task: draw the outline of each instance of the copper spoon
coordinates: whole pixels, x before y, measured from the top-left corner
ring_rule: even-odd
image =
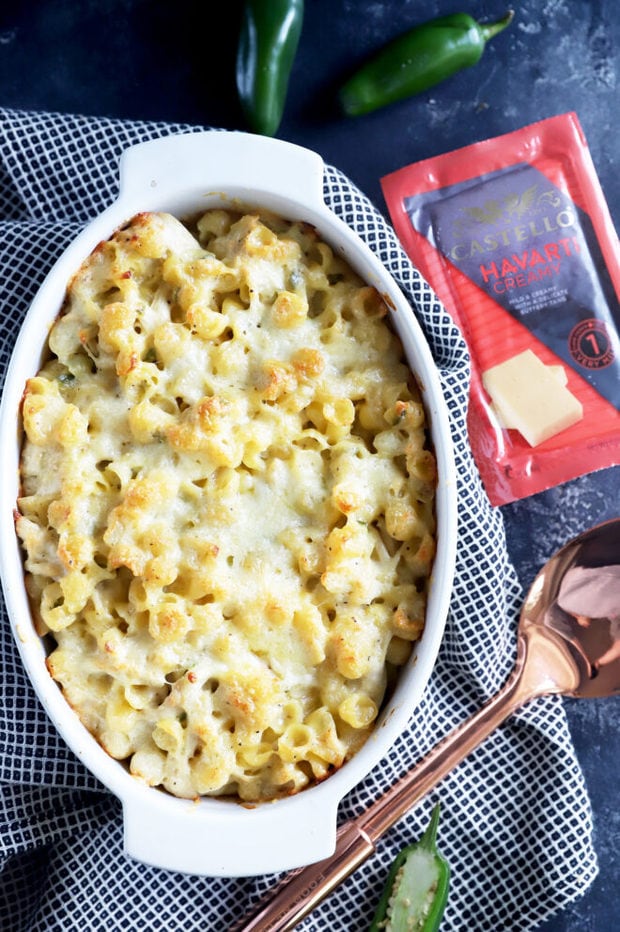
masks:
[[[287,932],[309,914],[328,894],[374,852],[377,840],[415,805],[511,714],[534,698],[555,694],[596,698],[620,693],[620,517],[592,527],[564,546],[542,567],[529,590],[519,620],[515,669],[502,689],[468,720],[452,731],[421,761],[356,818],[339,827],[334,854],[320,862],[289,872],[255,910],[233,926],[239,932]]]

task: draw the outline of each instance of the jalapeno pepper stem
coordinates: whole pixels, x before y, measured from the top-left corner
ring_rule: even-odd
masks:
[[[509,25],[514,17],[514,10],[509,10],[501,19],[493,23],[484,24],[480,22],[479,27],[485,43],[502,31]]]
[[[436,853],[436,845],[437,833],[440,815],[440,805],[438,802],[434,807],[432,812],[430,821],[426,829],[419,842],[419,847],[424,849],[432,853]]]

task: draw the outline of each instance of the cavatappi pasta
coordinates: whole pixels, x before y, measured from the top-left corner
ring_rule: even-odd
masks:
[[[381,299],[309,226],[266,214],[211,209],[187,226],[166,213],[141,214],[96,249],[72,279],[61,315],[49,334],[49,359],[27,384],[23,402],[24,442],[16,529],[24,547],[28,588],[39,630],[53,642],[47,665],[71,706],[112,757],[125,761],[133,774],[178,796],[234,795],[246,801],[293,793],[329,775],[360,748],[372,729],[392,670],[405,662],[423,629],[427,589],[434,553],[435,460],[428,446],[424,408]]]

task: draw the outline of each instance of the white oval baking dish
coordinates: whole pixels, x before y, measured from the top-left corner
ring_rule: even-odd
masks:
[[[328,208],[323,201],[323,163],[318,154],[287,142],[238,132],[211,131],[176,135],[138,145],[124,152],[120,165],[120,192],[116,201],[83,230],[56,262],[37,293],[24,322],[10,362],[0,410],[0,444],[4,458],[0,529],[0,576],[15,639],[27,673],[49,717],[72,751],[123,804],[125,850],[129,856],[161,868],[207,876],[250,876],[294,868],[328,857],[335,847],[337,810],[340,799],[379,763],[413,715],[431,673],[441,641],[450,598],[454,570],[457,510],[454,466],[447,410],[434,362],[422,331],[401,291],[363,240]],[[431,586],[425,632],[372,736],[356,756],[326,780],[293,796],[249,808],[236,803],[212,798],[189,801],[146,786],[111,758],[85,729],[46,670],[44,645],[34,630],[23,580],[22,554],[14,531],[13,512],[18,495],[19,409],[26,380],[38,371],[48,332],[61,307],[68,281],[91,251],[138,211],[168,211],[181,218],[212,206],[231,206],[231,202],[264,207],[289,218],[307,221],[368,281],[382,292],[393,310],[392,320],[404,346],[411,369],[418,377],[431,427],[439,478],[437,493],[438,547]]]

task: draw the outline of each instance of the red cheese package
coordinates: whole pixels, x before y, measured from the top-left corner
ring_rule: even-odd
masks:
[[[581,126],[575,113],[568,113],[403,168],[380,179],[393,226],[406,252],[458,325],[468,345],[472,369],[468,423],[472,451],[491,504],[502,505],[620,461],[620,246]]]

